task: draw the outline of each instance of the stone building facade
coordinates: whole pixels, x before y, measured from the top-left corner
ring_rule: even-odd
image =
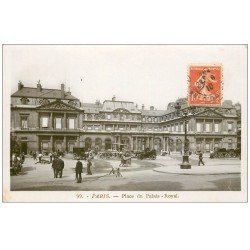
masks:
[[[142,150],[146,148],[156,149],[158,153],[162,150],[167,151],[183,151],[184,141],[184,118],[177,115],[175,107],[178,102],[181,107],[180,113],[188,108],[185,98],[178,99],[176,102],[169,103],[165,110],[156,110],[152,105],[148,111],[143,105],[139,108],[135,103],[127,101],[119,101],[114,97],[110,100],[105,100],[102,104],[99,100],[94,103],[83,103],[69,92],[65,91],[65,87],[63,83],[60,89],[44,89],[39,81],[36,88],[32,88],[24,87],[20,81],[18,87],[18,91],[11,95],[11,134],[17,138],[20,142],[22,151],[26,153],[33,151],[53,151],[60,150],[68,152],[72,152],[74,147],[95,148],[101,150],[115,149]],[[238,129],[240,121],[239,112],[239,106],[233,105],[231,101],[224,101],[222,106],[216,108],[196,107],[194,113],[188,113],[188,122],[187,129],[190,146],[191,151],[201,150],[206,153],[217,147],[230,148],[236,148],[239,143],[239,134]]]

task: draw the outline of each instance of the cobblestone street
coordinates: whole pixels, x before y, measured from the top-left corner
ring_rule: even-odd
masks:
[[[22,172],[17,176],[11,176],[11,190],[14,191],[28,190],[33,191],[71,191],[75,190],[98,191],[185,191],[241,191],[240,162],[238,159],[205,159],[206,165],[200,167],[199,171],[206,171],[206,173],[186,175],[180,174],[172,174],[155,171],[160,168],[169,169],[175,167],[178,171],[181,160],[181,156],[158,156],[156,160],[142,160],[132,159],[132,165],[129,167],[121,167],[122,177],[116,177],[114,174],[108,175],[112,167],[118,168],[120,161],[116,160],[109,160],[95,159],[92,169],[93,176],[86,175],[86,162],[82,160],[84,167],[83,179],[82,183],[76,183],[74,169],[76,161],[71,159],[64,159],[65,166],[62,178],[54,179],[51,164],[35,164],[32,158],[27,158],[23,166]],[[227,172],[220,174],[213,173],[214,169],[236,169],[235,173]],[[194,156],[191,161],[193,165],[193,169],[197,169],[197,161],[196,156]]]

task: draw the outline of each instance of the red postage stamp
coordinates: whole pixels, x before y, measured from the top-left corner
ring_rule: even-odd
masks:
[[[215,65],[190,65],[188,69],[188,77],[189,81],[188,90],[188,106],[221,106],[222,96],[222,65],[213,64]]]

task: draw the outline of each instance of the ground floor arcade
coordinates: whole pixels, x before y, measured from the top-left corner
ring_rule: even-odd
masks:
[[[184,150],[184,135],[162,134],[117,134],[88,134],[84,133],[60,134],[34,134],[31,133],[27,134],[16,134],[20,143],[22,152],[27,153],[31,151],[63,151],[71,153],[74,147],[83,147],[87,149],[106,150],[121,150],[123,149],[136,151],[139,150],[143,150],[147,148],[154,149],[159,153],[162,151],[181,152]],[[208,152],[217,148],[226,148],[228,149],[237,147],[237,138],[233,136],[206,136],[199,135],[201,136],[188,136],[190,151],[194,152],[200,150],[204,152]]]

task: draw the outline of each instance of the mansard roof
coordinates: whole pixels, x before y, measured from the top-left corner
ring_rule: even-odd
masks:
[[[40,98],[44,98],[57,99],[61,99],[61,90],[59,89],[50,89],[42,88],[41,91],[38,91],[37,88],[27,87],[23,87],[23,88],[17,91],[13,94],[12,93],[11,97],[21,97]],[[65,92],[65,98],[62,99],[71,100],[79,100],[68,92]]]
[[[99,113],[103,106],[101,103],[95,104],[97,103],[81,103],[81,109],[83,109],[85,113]]]
[[[123,101],[113,101],[107,100],[105,101],[104,101],[102,110],[101,111],[107,112],[111,112],[116,110],[119,109],[126,110],[131,113],[140,113],[140,111],[133,102]]]
[[[142,115],[145,116],[162,116],[166,114],[166,110],[141,110]]]

